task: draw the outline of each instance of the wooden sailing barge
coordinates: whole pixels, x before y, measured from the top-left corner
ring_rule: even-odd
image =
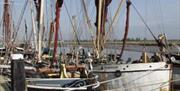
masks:
[[[117,62],[109,63],[107,62],[103,63],[105,58],[103,58],[103,54],[101,54],[105,46],[104,46],[106,41],[105,24],[108,11],[107,7],[108,7],[113,0],[95,0],[96,8],[97,12],[96,21],[95,25],[97,29],[96,34],[96,39],[93,43],[95,52],[93,53],[95,57],[88,56],[87,59],[89,64],[93,64],[94,67],[92,69],[92,65],[82,64],[78,64],[78,62],[72,65],[59,65],[57,55],[58,39],[58,35],[60,14],[60,10],[63,4],[63,0],[56,0],[56,14],[55,23],[56,27],[54,29],[52,22],[51,33],[55,29],[54,43],[54,47],[52,59],[49,64],[44,64],[43,63],[42,46],[43,21],[43,16],[44,0],[35,0],[37,5],[36,4],[38,13],[37,16],[39,20],[38,28],[39,30],[38,34],[38,38],[34,38],[36,42],[35,53],[39,54],[36,60],[37,64],[44,65],[35,69],[37,73],[41,73],[46,75],[43,79],[42,75],[41,78],[28,78],[27,83],[28,91],[37,91],[44,90],[48,91],[57,90],[92,90],[97,88],[101,91],[103,90],[124,91],[149,91],[153,90],[158,91],[167,91],[176,90],[180,89],[179,87],[180,83],[179,81],[180,77],[180,73],[179,71],[180,67],[176,59],[174,60],[172,55],[169,56],[169,54],[165,55],[161,54],[160,56],[153,56],[159,58],[154,60],[156,61],[149,60],[145,52],[143,52],[141,61],[138,61],[130,63],[118,63],[123,53],[125,46],[129,28],[129,24],[130,8],[131,2],[130,0],[126,0],[127,3],[126,24],[124,37],[123,41],[122,52],[117,56],[114,57]],[[8,40],[10,42],[9,33],[10,29],[9,28],[8,22],[10,22],[10,17],[5,17],[7,21],[5,30],[7,44],[6,42],[8,48],[9,44]],[[58,64],[61,68],[55,70],[52,68],[57,68],[52,64]],[[33,30],[36,37],[37,35],[35,32],[34,23],[33,25]],[[79,61],[79,55],[75,55],[77,61]],[[50,59],[50,56],[45,56],[45,59]],[[5,5],[5,11],[9,11],[8,10],[7,6]],[[91,73],[93,72],[99,75],[99,80],[97,75]],[[87,58],[82,59],[83,63]],[[50,35],[49,40],[53,37]],[[6,4],[9,0],[5,0]],[[90,70],[87,70],[87,66],[88,66]],[[122,4],[125,1],[125,0],[122,0]],[[87,13],[85,18],[88,18]],[[49,41],[49,48],[51,42]],[[73,58],[75,56],[70,54]],[[154,37],[156,41],[159,41]],[[35,58],[37,55],[32,57]],[[7,16],[7,12],[3,14],[6,14]],[[114,17],[113,21],[116,19]],[[112,60],[108,58],[107,60]],[[164,45],[160,44],[161,45],[164,47]],[[4,50],[4,48],[1,49]],[[88,71],[88,73],[85,72]],[[84,7],[85,9],[85,4]]]
[[[8,51],[4,53],[7,54],[8,59],[11,59],[10,55],[13,55],[19,53],[17,54],[21,56],[21,63],[25,63],[25,65],[28,65],[34,68],[30,71],[26,69],[25,73],[23,70],[22,74],[26,74],[27,80],[27,85],[28,91],[36,91],[34,90],[41,91],[39,90],[48,91],[53,91],[53,90],[57,91],[62,90],[62,91],[67,90],[92,90],[98,87],[99,85],[97,80],[98,76],[95,75],[91,72],[86,69],[86,64],[78,65],[79,64],[73,65],[69,65],[59,64],[57,56],[58,38],[59,25],[60,13],[60,9],[63,3],[63,0],[57,0],[56,3],[56,13],[55,24],[56,24],[54,40],[53,60],[50,61],[50,64],[47,64],[42,61],[42,40],[43,26],[44,0],[34,0],[35,4],[37,7],[38,28],[39,29],[38,34],[38,38],[36,37],[35,39],[36,43],[35,41],[36,46],[34,52],[35,54],[31,57],[35,57],[30,60],[33,61],[29,63],[25,62],[28,61],[22,57],[26,57],[25,55],[29,56],[30,55],[25,53],[24,54],[24,49],[19,48],[17,49],[21,49],[22,52],[18,51],[16,52],[14,51],[15,47],[11,45],[14,44],[17,34],[16,32],[14,36],[13,34],[13,41],[11,41],[10,28],[11,28],[10,24],[9,7],[9,1],[5,0],[4,11],[4,18],[5,24],[4,22],[5,30],[5,37],[6,41],[5,46]],[[16,74],[16,77],[18,73],[14,73],[16,72],[14,68],[10,66],[9,66],[8,62],[13,63],[12,60],[8,60],[7,65],[1,65],[2,69],[6,69],[9,71],[14,72],[13,74],[10,74],[10,76],[13,76],[11,80],[12,85],[10,85],[14,88],[12,90],[14,90],[15,85],[14,80],[16,80],[13,75]],[[57,64],[57,65],[62,68],[53,69],[56,67],[52,64]],[[33,29],[35,36],[37,36],[35,32],[35,27],[33,24]],[[39,74],[45,74],[44,79],[43,79],[42,75],[37,75]],[[34,23],[34,17],[32,13],[32,20]],[[34,59],[35,59],[35,65],[34,67],[33,60]],[[29,2],[33,2],[31,1],[26,1],[26,5]],[[18,76],[17,81],[21,78]],[[51,58],[48,55],[47,59]],[[90,86],[87,86],[91,84],[94,84]],[[19,87],[20,83],[19,85],[18,83],[18,89]],[[22,84],[23,86],[26,84]],[[15,30],[18,31],[18,30],[19,29]],[[27,79],[30,78],[32,79]]]
[[[180,60],[175,59],[173,55],[170,55],[171,53],[167,51],[164,54],[162,53],[158,56],[156,55],[151,59],[149,59],[146,53],[147,52],[143,52],[140,60],[135,61],[131,63],[118,63],[123,53],[125,46],[128,33],[129,24],[130,8],[131,5],[135,8],[139,15],[139,13],[132,2],[130,0],[126,0],[127,9],[126,18],[126,23],[125,32],[123,40],[123,44],[122,49],[120,54],[114,58],[117,62],[115,63],[102,63],[98,65],[94,65],[94,69],[93,72],[99,74],[100,88],[98,89],[102,90],[121,91],[174,91],[179,90],[180,81],[179,76],[180,78],[180,73],[179,68],[180,70],[180,64],[176,64],[178,63],[176,62]],[[140,16],[148,29],[154,38],[156,40],[161,51],[162,52],[165,52],[162,50],[166,50],[167,46],[161,41],[165,41],[156,38],[148,26],[144,21],[142,17],[143,16]],[[99,10],[98,9],[96,10],[100,12],[102,11],[103,13],[103,9],[101,10],[100,8],[102,8],[103,2],[107,2],[110,0],[98,0],[99,2]],[[101,27],[105,27],[99,23],[98,24],[97,31],[106,31]],[[99,17],[99,21],[105,17]],[[96,53],[101,54],[101,50]],[[98,43],[98,45],[104,46],[102,44]],[[105,6],[103,7],[109,7],[107,6],[109,5]]]

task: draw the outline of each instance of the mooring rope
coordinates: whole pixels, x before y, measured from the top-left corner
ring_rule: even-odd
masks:
[[[105,39],[104,44],[107,42],[107,37],[110,31],[111,33],[112,29],[114,23],[117,18],[118,14],[119,16],[120,10],[121,10],[123,5],[125,1],[126,0],[121,0],[121,1],[118,6],[119,6],[118,9],[117,9],[112,21],[108,30],[105,36],[104,41]]]

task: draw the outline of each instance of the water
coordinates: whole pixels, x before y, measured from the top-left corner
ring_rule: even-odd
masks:
[[[159,51],[158,48],[158,47],[153,46],[149,46],[143,47],[145,46],[132,45],[128,45],[128,47],[127,45],[125,49],[127,49],[123,52],[122,59],[126,61],[130,58],[132,59],[130,60],[136,60],[140,59],[141,55],[142,55],[142,51],[146,51],[148,55],[148,56],[152,56],[153,53]],[[118,46],[113,46],[115,47],[109,47],[105,48],[102,52],[102,54],[119,54],[121,51],[120,47],[119,49]],[[69,47],[64,47],[58,48],[59,52],[58,50],[59,54],[61,52],[66,54],[67,53],[71,53],[73,51],[73,47],[71,46],[67,46]],[[76,47],[75,50],[76,51],[80,49],[81,48],[82,48],[86,51],[84,52],[90,51],[91,53],[93,52],[93,48],[91,47],[86,47],[78,46],[80,47]]]

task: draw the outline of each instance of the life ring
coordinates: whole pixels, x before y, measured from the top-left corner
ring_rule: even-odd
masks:
[[[121,75],[121,71],[120,70],[116,70],[114,75],[116,76],[114,77],[120,77]]]

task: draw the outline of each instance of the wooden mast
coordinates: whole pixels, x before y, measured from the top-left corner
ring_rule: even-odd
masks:
[[[11,42],[11,23],[10,14],[11,16],[10,12],[10,8],[9,4],[10,4],[9,0],[4,0],[4,8],[3,21],[3,31],[4,35],[5,47],[8,48],[12,45],[10,44]]]
[[[96,21],[95,26],[97,27],[96,38],[96,55],[98,59],[100,55],[100,54],[102,51],[104,47],[104,42],[105,28],[105,24],[107,17],[107,13],[108,9],[107,8],[111,2],[113,0],[95,0],[97,15],[96,16]]]
[[[55,30],[54,43],[54,50],[53,57],[53,61],[57,63],[57,55],[56,57],[57,53],[58,39],[58,35],[60,20],[59,22],[60,16],[60,8],[62,7],[63,1],[64,0],[57,0],[56,3],[56,19],[55,17],[56,25]],[[52,66],[52,61],[51,64]]]
[[[41,62],[41,57],[42,47],[41,49],[42,45],[42,38],[43,28],[43,24],[44,10],[44,1],[46,0],[40,0],[40,11],[39,24],[39,30],[38,43],[38,61]]]
[[[97,47],[97,55],[96,53],[98,59],[100,55],[100,37],[101,25],[101,21],[102,11],[101,13],[102,9],[102,6],[103,0],[99,0],[99,4],[98,7],[99,5],[98,10],[98,15],[97,13],[98,17],[97,15],[98,19],[98,20],[97,24],[98,22],[97,29],[97,36],[96,36],[97,38],[96,43],[97,41],[96,45],[97,43],[96,49]]]
[[[38,45],[37,40],[37,34],[35,26],[34,13],[32,5],[32,0],[29,0],[30,3],[31,13],[32,24],[33,30],[32,28],[34,35],[34,39],[35,51],[38,51],[38,47],[37,43]]]
[[[48,42],[48,50],[50,48],[53,35],[54,31],[54,22],[51,22],[50,27],[49,37]]]

